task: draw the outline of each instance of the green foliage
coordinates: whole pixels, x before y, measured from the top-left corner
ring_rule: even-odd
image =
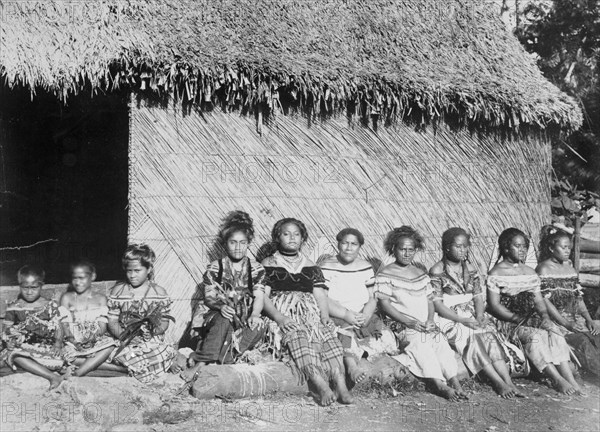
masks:
[[[538,0],[529,2],[523,10],[523,24],[514,32],[528,51],[538,55],[538,65],[547,78],[558,87],[575,98],[583,108],[585,119],[583,127],[565,140],[556,142],[553,149],[553,165],[559,179],[568,178],[571,182],[583,188],[600,192],[600,173],[597,168],[600,164],[600,0],[560,0],[546,1]]]

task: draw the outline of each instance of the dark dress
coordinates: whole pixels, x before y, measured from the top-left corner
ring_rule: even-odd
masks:
[[[263,263],[266,271],[265,284],[271,287],[271,300],[275,308],[284,315],[289,317],[298,323],[298,329],[283,333],[277,324],[267,319],[268,329],[267,340],[277,355],[289,354],[293,361],[291,365],[294,372],[302,381],[310,379],[314,376],[320,376],[328,382],[335,375],[343,371],[343,349],[333,329],[321,324],[320,313],[313,291],[314,287],[327,289],[323,275],[320,268],[314,265],[308,265],[308,260],[303,257],[298,271],[290,271],[287,263],[277,251],[273,256],[267,258]]]

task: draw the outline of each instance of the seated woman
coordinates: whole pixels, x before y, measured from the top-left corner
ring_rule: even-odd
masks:
[[[500,261],[490,270],[487,282],[488,287],[487,296],[489,310],[498,319],[497,327],[506,337],[522,344],[526,356],[533,365],[552,380],[556,389],[561,393],[570,394],[580,391],[569,366],[569,348],[562,334],[549,317],[545,303],[540,291],[540,279],[534,270],[523,263],[526,257],[529,246],[529,239],[523,232],[515,228],[509,228],[501,233],[498,240],[499,256]]]
[[[344,364],[348,375],[354,383],[362,381],[366,375],[365,370],[359,367],[358,363],[365,353],[370,356],[386,352],[386,347],[392,352],[395,348],[394,337],[388,329],[384,329],[383,323],[379,317],[375,314],[377,303],[373,293],[374,273],[371,264],[367,261],[358,257],[361,248],[364,243],[364,238],[361,232],[352,228],[345,228],[336,235],[339,253],[335,256],[329,256],[319,263],[329,289],[328,294],[328,301],[329,313],[338,326],[338,337],[344,349]],[[384,332],[389,338],[383,338]],[[385,341],[392,343],[386,346]]]
[[[107,360],[118,342],[107,334],[108,313],[107,300],[106,296],[100,293],[93,292],[91,288],[92,283],[96,278],[95,266],[87,261],[80,261],[72,265],[71,270],[72,277],[71,282],[72,291],[67,291],[62,295],[59,309],[65,344],[63,351],[63,356],[68,363],[78,366],[71,375],[76,376],[83,376],[100,367]]]
[[[481,372],[490,379],[495,390],[503,399],[522,395],[512,382],[506,362],[506,356],[496,333],[496,328],[485,316],[485,299],[477,269],[468,260],[468,252],[470,245],[470,236],[463,228],[450,228],[443,233],[442,238],[443,258],[430,269],[430,275],[436,294],[434,305],[437,314],[436,321],[452,348],[459,353],[470,372],[475,375]]]
[[[225,218],[220,228],[218,237],[227,254],[225,258],[212,262],[203,276],[204,303],[210,310],[203,315],[201,331],[203,338],[195,352],[191,354],[188,360],[188,366],[200,365],[208,363],[234,363],[244,352],[253,348],[264,336],[264,327],[261,315],[264,299],[264,269],[262,265],[247,257],[248,247],[254,236],[253,221],[247,213],[240,211],[233,211]],[[184,372],[184,379],[191,379],[198,367]]]
[[[300,249],[308,237],[306,227],[302,222],[292,218],[284,218],[275,224],[272,231],[272,240],[278,251],[263,261],[266,273],[267,296],[265,296],[264,312],[273,322],[269,323],[268,334],[268,341],[279,356],[287,350],[293,361],[293,370],[303,382],[305,380],[316,387],[321,405],[330,405],[337,398],[340,402],[348,404],[354,402],[346,386],[343,365],[343,349],[333,330],[333,324],[329,316],[327,296],[327,288],[321,269],[300,253]],[[333,383],[332,387],[336,394],[329,388],[329,382]]]
[[[41,292],[44,282],[45,272],[37,267],[26,265],[19,269],[18,276],[20,291],[18,298],[8,303],[2,330],[3,349],[0,353],[0,362],[5,363],[15,371],[17,366],[26,371],[44,378],[50,382],[50,390],[58,387],[65,377],[56,372],[62,369],[64,362],[60,355],[62,347],[62,332],[58,320],[58,304],[54,301],[41,297]]]
[[[172,318],[169,314],[171,301],[166,291],[152,281],[153,267],[156,257],[154,251],[145,244],[128,245],[122,259],[127,281],[117,283],[112,289],[108,299],[108,328],[113,337],[121,339],[120,345],[112,354],[114,361],[128,369],[130,374],[142,382],[149,383],[169,370],[176,355],[175,349],[164,341],[164,335]]]
[[[411,373],[430,384],[435,392],[450,400],[466,399],[467,397],[460,384],[457,375],[458,369],[454,354],[444,337],[441,336],[434,322],[434,308],[433,304],[434,292],[427,274],[421,267],[414,264],[413,259],[416,252],[424,247],[423,237],[409,225],[394,229],[388,233],[384,242],[385,250],[396,258],[394,262],[386,266],[375,276],[375,291],[380,300],[380,307],[390,320],[386,322],[395,333],[404,352],[400,359],[401,363],[409,369]]]
[[[583,300],[583,294],[578,281],[578,275],[569,258],[572,246],[569,234],[552,226],[544,226],[541,232],[539,248],[539,263],[536,270],[541,280],[541,289],[542,295],[545,299],[549,315],[554,321],[562,326],[561,330],[568,344],[574,348],[580,362],[585,369],[600,376],[600,322],[592,319]]]

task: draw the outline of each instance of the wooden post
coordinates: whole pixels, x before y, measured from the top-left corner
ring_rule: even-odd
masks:
[[[575,226],[574,235],[573,248],[574,250],[573,265],[579,276],[580,264],[580,256],[581,250],[580,252],[581,234],[581,220],[579,216],[575,216]]]

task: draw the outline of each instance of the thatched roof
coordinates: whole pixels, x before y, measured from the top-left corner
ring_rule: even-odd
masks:
[[[441,116],[461,124],[515,128],[522,124],[546,127],[578,128],[583,118],[576,103],[543,78],[533,61],[513,36],[507,33],[492,2],[474,0],[208,0],[120,1],[86,2],[3,2],[0,50],[1,74],[9,86],[43,87],[65,99],[81,91],[109,91],[125,86],[156,94],[174,94],[205,109],[214,104],[251,110],[276,106],[298,108],[309,114],[356,113],[368,121],[374,113],[387,122],[399,118],[425,121]]]

